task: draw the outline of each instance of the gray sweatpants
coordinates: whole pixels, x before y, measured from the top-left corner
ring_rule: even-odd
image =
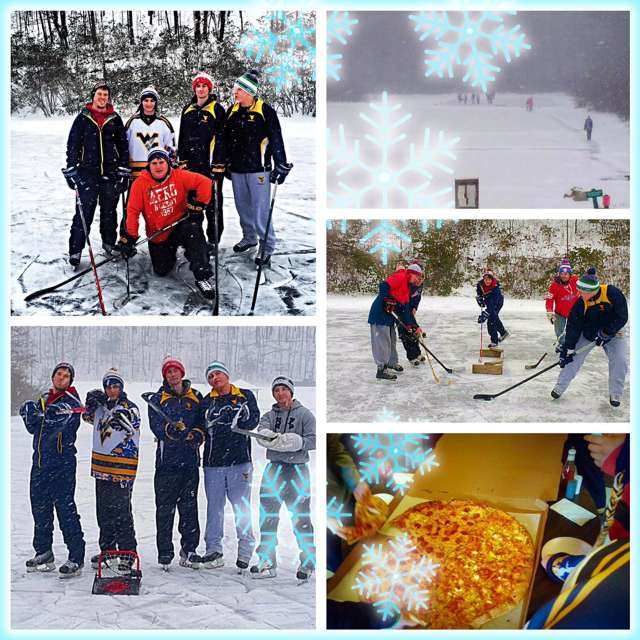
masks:
[[[554,316],[554,329],[556,338],[560,338],[565,331],[567,320],[567,318],[555,313]],[[564,343],[564,335],[559,341],[558,339],[558,344],[561,345]]]
[[[244,239],[253,243],[259,241],[262,245],[264,241],[270,205],[270,193],[269,172],[257,172],[255,173],[232,173],[232,182],[235,204],[239,217]],[[276,237],[272,218],[265,249],[266,254],[271,254],[275,249]]]
[[[609,361],[609,394],[619,396],[623,393],[626,376],[628,371],[627,342],[622,334],[611,339],[603,348]],[[566,390],[573,379],[578,373],[586,357],[591,350],[586,350],[574,357],[573,361],[561,369],[555,388],[558,392],[562,393]],[[576,351],[590,342],[581,335],[576,345]]]
[[[378,325],[370,325],[371,343],[373,356],[374,360],[378,366],[390,366],[398,364],[398,356],[396,348],[396,332],[395,325],[390,326]]]

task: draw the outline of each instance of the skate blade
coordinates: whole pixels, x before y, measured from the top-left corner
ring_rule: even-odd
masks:
[[[55,570],[55,563],[44,563],[46,564],[39,565],[35,567],[29,567],[26,569],[27,573],[50,572]]]
[[[82,569],[78,570],[78,571],[71,574],[60,574],[58,577],[63,580],[71,579],[82,575]]]
[[[252,573],[251,575],[252,579],[257,580],[267,579],[276,577],[276,575],[277,574],[266,571],[264,572],[256,573]]]
[[[213,562],[202,563],[199,568],[206,569],[216,569],[224,567],[224,562],[217,561],[213,561]]]
[[[180,566],[191,569],[195,570],[199,570],[201,566],[200,563],[193,563],[180,560],[179,565]]]
[[[161,564],[159,565],[161,569],[161,570],[165,572],[169,572],[170,570],[170,565],[166,564]]]

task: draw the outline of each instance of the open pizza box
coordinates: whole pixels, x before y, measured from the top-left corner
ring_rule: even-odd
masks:
[[[352,588],[362,566],[361,559],[364,544],[379,543],[401,533],[389,524],[408,509],[422,502],[432,500],[471,499],[481,501],[510,514],[526,528],[532,539],[535,550],[527,593],[517,607],[483,625],[482,629],[519,629],[525,624],[545,528],[548,508],[546,502],[555,500],[561,469],[561,455],[565,436],[557,434],[446,434],[441,437],[436,446],[436,458],[440,465],[424,475],[416,474],[413,484],[404,496],[398,495],[391,501],[388,520],[375,537],[358,543],[352,550],[327,585],[328,597],[344,601],[359,601],[358,593]]]

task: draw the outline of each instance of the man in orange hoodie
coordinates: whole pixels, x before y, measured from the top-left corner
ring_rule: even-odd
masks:
[[[216,295],[204,232],[202,228],[205,208],[211,197],[212,182],[209,178],[187,170],[171,168],[169,153],[163,148],[153,148],[148,153],[148,167],[134,182],[131,189],[121,236],[117,246],[126,259],[136,254],[135,245],[139,236],[139,216],[143,215],[148,238],[168,224],[183,219],[178,225],[149,241],[149,252],[154,272],[160,276],[165,276],[172,270],[176,262],[178,248],[183,247],[197,287],[205,298],[214,299]]]

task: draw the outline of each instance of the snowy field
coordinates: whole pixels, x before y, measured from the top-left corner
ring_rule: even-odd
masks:
[[[98,551],[94,480],[90,477],[91,427],[82,422],[77,440],[78,458],[76,500],[87,545],[85,567],[81,577],[65,580],[58,579],[58,572],[26,574],[24,561],[33,555],[31,544],[33,525],[29,503],[29,475],[31,464],[31,439],[18,415],[11,418],[11,547],[13,551],[11,563],[11,628],[16,629],[275,629],[315,628],[315,574],[308,583],[298,586],[295,575],[298,565],[298,553],[288,514],[283,506],[279,528],[278,573],[275,579],[253,580],[248,575],[240,576],[235,573],[236,542],[232,511],[228,503],[225,511],[224,568],[198,571],[179,566],[176,557],[169,572],[162,571],[156,563],[154,490],[153,485],[155,446],[146,415],[146,405],[140,398],[140,392],[158,389],[159,381],[148,383],[127,384],[128,395],[142,410],[139,468],[133,491],[134,519],[143,576],[140,596],[95,596],[90,593],[94,575],[88,559]],[[254,537],[259,541],[259,484],[266,462],[265,449],[253,444],[254,469],[252,499]],[[68,558],[56,521],[53,549],[57,567]],[[199,511],[201,530],[200,552],[204,553],[204,534],[206,503],[201,475],[199,491]],[[315,414],[315,388],[296,388],[296,397]],[[257,397],[262,414],[270,408],[272,400],[269,388],[259,390]],[[79,381],[76,385],[83,398],[89,389],[101,386],[99,381]],[[177,557],[179,550],[179,536],[175,517],[174,542]],[[311,453],[310,477],[315,478],[315,454]],[[194,382],[195,388],[204,392],[208,385]],[[315,513],[315,490],[313,490],[312,513]]]
[[[580,372],[560,400],[553,400],[550,395],[560,370],[556,368],[490,402],[472,399],[475,393],[496,393],[553,363],[554,330],[546,319],[543,301],[506,299],[500,317],[511,336],[501,345],[504,349],[504,371],[503,375],[471,374],[471,366],[478,361],[480,339],[477,304],[472,297],[423,297],[417,319],[426,332],[429,349],[449,368],[464,367],[463,371],[448,375],[434,362],[434,368],[441,381],[440,386],[435,383],[427,364],[416,367],[408,363],[402,345],[398,340],[399,361],[405,368],[394,383],[375,379],[376,367],[371,354],[368,314],[373,297],[329,296],[327,314],[327,420],[334,422],[551,422],[628,422],[630,402],[628,377],[621,406],[615,410],[609,403],[608,382],[608,361],[602,349],[596,348],[588,356]],[[536,370],[525,371],[525,364],[533,364],[548,350],[548,355]],[[485,326],[483,339],[485,348],[489,341]],[[624,329],[629,337],[628,324]]]
[[[431,195],[454,185],[454,178],[479,178],[481,208],[566,208],[576,210],[592,210],[591,202],[575,202],[562,196],[572,187],[601,189],[612,196],[612,208],[628,208],[630,204],[629,176],[630,172],[630,126],[615,115],[575,108],[571,97],[561,94],[535,94],[533,112],[525,111],[527,95],[498,93],[492,106],[487,103],[483,95],[481,105],[458,103],[457,94],[390,96],[390,102],[402,104],[402,109],[392,114],[393,122],[408,113],[414,114],[409,122],[393,130],[393,134],[407,134],[407,139],[394,147],[391,163],[396,168],[402,167],[408,156],[408,144],[412,142],[421,149],[424,127],[431,130],[431,146],[436,144],[438,131],[444,131],[446,139],[461,137],[453,150],[457,157],[454,161],[437,154],[436,159],[453,170],[452,175],[433,168],[434,178],[426,193]],[[338,125],[344,125],[347,140],[361,139],[361,157],[372,166],[379,166],[380,150],[364,137],[372,130],[358,115],[363,112],[377,119],[366,103],[347,103],[329,102],[328,107],[328,124],[335,145]],[[340,182],[352,187],[361,185],[362,175],[336,174],[343,163],[339,162],[328,171],[328,191],[344,197],[347,191],[338,187]],[[363,207],[382,208],[378,189],[374,189],[366,198]],[[594,124],[592,140],[587,142],[583,126],[587,113],[591,114]],[[453,192],[437,200],[444,206],[453,206]],[[390,206],[406,208],[406,197],[398,198]],[[370,96],[371,101],[380,102],[381,95]],[[329,207],[341,206],[329,197]],[[378,182],[380,175],[374,175],[373,180]],[[380,139],[380,132],[373,137]]]
[[[75,271],[67,264],[69,231],[74,209],[74,194],[67,186],[60,170],[65,164],[66,142],[73,118],[11,118],[11,279],[12,315],[90,315],[101,314],[92,272],[53,293],[28,303],[23,302],[25,295],[70,277]],[[295,165],[288,179],[278,190],[273,221],[279,241],[270,268],[266,270],[256,306],[256,315],[313,315],[315,311],[315,119],[309,117],[281,118],[287,156]],[[124,261],[115,261],[99,269],[107,313],[111,315],[211,315],[211,309],[194,290],[192,274],[180,249],[176,268],[168,277],[160,278],[153,274],[146,244],[142,245],[137,256],[130,263],[131,300],[124,305],[126,293],[126,271]],[[246,315],[250,309],[256,275],[253,251],[240,255],[233,253],[232,246],[242,238],[230,181],[224,180],[224,231],[220,246],[220,315]],[[106,258],[102,252],[97,210],[90,236],[98,260]],[[88,254],[85,250],[80,269],[90,267]],[[171,117],[178,139],[179,117]]]

